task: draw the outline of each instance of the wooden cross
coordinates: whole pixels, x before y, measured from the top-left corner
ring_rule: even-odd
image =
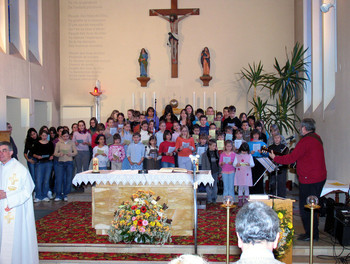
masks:
[[[171,78],[178,78],[178,40],[179,42],[178,33],[178,23],[185,18],[191,15],[199,15],[199,8],[185,9],[177,9],[177,0],[171,0],[171,9],[149,9],[149,16],[158,16],[164,19],[170,23],[170,30],[168,40],[168,44],[171,48],[171,63],[172,67],[171,72]]]

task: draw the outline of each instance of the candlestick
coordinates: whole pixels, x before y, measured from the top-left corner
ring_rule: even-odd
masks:
[[[133,92],[132,95],[132,109],[135,109],[135,96]]]
[[[146,105],[146,101],[145,92],[143,94],[143,111],[147,110],[145,109]]]
[[[193,93],[193,106],[194,112],[196,109],[196,96],[194,91]]]
[[[214,111],[218,110],[217,109],[216,100],[216,92],[214,92]]]
[[[206,92],[203,92],[203,110],[206,111],[205,108],[206,110]]]
[[[156,93],[157,92],[154,92],[153,95],[153,99],[154,109],[155,107]]]

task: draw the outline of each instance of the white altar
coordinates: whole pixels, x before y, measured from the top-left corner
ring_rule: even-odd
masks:
[[[161,196],[160,204],[166,203],[169,208],[167,211],[168,218],[172,219],[172,235],[189,236],[193,234],[194,220],[194,216],[193,175],[186,173],[165,173],[158,170],[151,170],[146,174],[140,174],[135,170],[120,170],[118,171],[102,171],[98,174],[87,171],[76,175],[73,180],[74,185],[91,183],[92,184],[96,183],[96,186],[92,188],[92,225],[96,230],[96,234],[107,234],[111,222],[115,211],[122,202],[131,200],[130,196],[138,190],[152,190],[156,196]],[[211,175],[211,171],[198,171],[196,184],[213,184],[214,180]]]

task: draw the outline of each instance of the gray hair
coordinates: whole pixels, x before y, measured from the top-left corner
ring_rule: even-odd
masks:
[[[9,151],[13,151],[13,147],[11,143],[6,141],[1,141],[0,144],[0,146],[8,146]]]
[[[304,118],[301,122],[300,128],[301,127],[305,127],[306,131],[311,132],[315,132],[316,130],[316,123],[314,119],[310,118]]]
[[[239,235],[243,243],[247,244],[252,243],[252,244],[259,243],[263,241],[274,242],[279,231],[279,219],[275,211],[271,208],[265,204],[261,202],[251,202],[244,205],[237,214],[236,221],[236,231]]]
[[[209,263],[202,258],[202,257],[194,255],[187,254],[183,254],[185,255],[182,255],[177,258],[172,260],[169,264],[207,264]]]

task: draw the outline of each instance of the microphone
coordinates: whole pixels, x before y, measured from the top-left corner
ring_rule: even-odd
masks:
[[[285,139],[287,140],[291,140],[295,138],[295,136],[293,135]]]

